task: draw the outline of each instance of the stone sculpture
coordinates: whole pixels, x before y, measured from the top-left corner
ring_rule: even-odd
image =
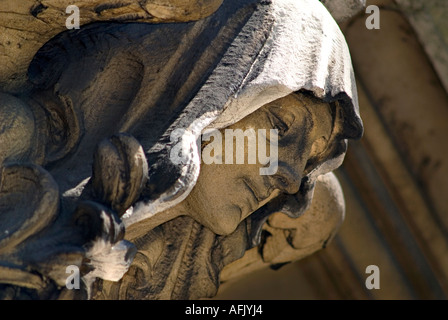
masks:
[[[179,12],[163,20],[149,14],[150,1],[143,7],[130,0],[125,9],[112,6],[84,6],[86,12],[97,12],[86,21],[103,21],[97,11],[118,14],[119,18],[83,26],[78,30],[59,32],[34,53],[25,73],[13,78],[4,78],[0,100],[0,222],[0,297],[20,299],[192,299],[214,296],[219,285],[221,270],[257,246],[266,248],[264,256],[252,258],[267,261],[269,243],[280,238],[266,228],[268,219],[275,229],[274,216],[287,215],[285,230],[299,230],[302,224],[327,226],[315,229],[312,253],[331,239],[343,219],[341,210],[332,218],[295,220],[308,212],[316,183],[323,186],[322,194],[335,195],[340,209],[344,205],[331,172],[343,162],[348,139],[358,139],[362,134],[354,77],[348,49],[337,23],[321,3],[315,0],[278,0],[272,1],[228,0],[191,4],[190,11],[174,9],[182,2],[168,1],[170,12]],[[224,131],[265,132],[267,150],[279,152],[269,164],[261,161],[241,164],[205,163],[203,151],[230,142]],[[282,242],[291,247],[286,259],[271,260],[275,263],[301,258],[305,253],[299,249],[302,235],[296,233]],[[78,268],[82,276],[82,285],[79,291],[66,287],[68,265]],[[220,153],[215,148],[212,159],[233,159],[233,150]],[[205,133],[222,133],[222,142],[213,141]],[[133,19],[126,14],[137,9],[136,22],[121,23]],[[38,15],[52,4],[42,1]],[[259,174],[271,164],[275,170]],[[243,153],[248,157],[250,142]],[[23,58],[19,73],[27,60]],[[2,75],[11,75],[5,68]]]

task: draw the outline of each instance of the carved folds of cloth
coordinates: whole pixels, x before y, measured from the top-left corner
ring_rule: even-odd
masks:
[[[221,282],[259,267],[280,265],[306,256],[325,246],[332,239],[344,217],[344,203],[338,181],[331,172],[342,163],[349,139],[361,138],[363,127],[359,115],[356,88],[348,47],[337,23],[323,4],[316,0],[239,0],[192,2],[188,8],[182,1],[128,1],[120,5],[80,5],[83,24],[79,30],[60,30],[55,34],[39,35],[38,21],[59,26],[61,4],[27,8],[33,18],[21,31],[15,31],[13,24],[5,26],[4,37],[15,39],[28,29],[39,41],[4,53],[12,62],[0,68],[0,294],[1,298],[30,299],[193,299],[214,296]],[[271,175],[256,175],[261,164],[205,164],[200,156],[206,144],[200,144],[202,133],[212,129],[222,132],[230,128],[279,129],[277,172]],[[68,265],[78,267],[82,281],[80,290],[71,290],[66,285]],[[25,9],[7,0],[9,12],[0,3],[0,15],[11,15]],[[183,152],[181,161],[173,161],[172,156],[180,142]]]

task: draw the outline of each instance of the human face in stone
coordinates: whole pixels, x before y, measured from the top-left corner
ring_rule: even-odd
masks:
[[[243,131],[253,128],[257,133],[259,129],[265,129],[267,133],[265,141],[268,156],[270,149],[270,129],[277,129],[278,137],[278,165],[277,170],[274,174],[266,175],[260,175],[260,168],[268,166],[262,164],[257,160],[257,164],[248,164],[248,140],[244,142],[245,159],[244,164],[230,164],[225,162],[225,130],[222,130],[222,164],[213,163],[209,164],[202,163],[200,175],[196,184],[186,201],[187,209],[193,218],[216,233],[222,235],[232,233],[243,219],[281,193],[295,194],[299,190],[302,178],[311,168],[306,167],[308,160],[322,152],[326,147],[332,131],[332,118],[329,104],[294,93],[269,103],[226,129],[239,129]]]

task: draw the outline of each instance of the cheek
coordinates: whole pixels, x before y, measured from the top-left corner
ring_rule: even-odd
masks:
[[[190,210],[189,214],[198,222],[211,230],[215,233],[221,235],[226,235],[231,233],[235,230],[239,223],[241,218],[241,211],[236,203],[239,199],[235,198],[241,193],[236,190],[236,186],[232,184],[237,178],[233,176],[228,176],[232,173],[223,167],[236,167],[234,166],[214,165],[202,165],[200,175],[198,181],[188,198],[188,202]]]
[[[213,210],[224,211],[230,206],[239,202],[242,194],[237,183],[238,178],[241,174],[238,169],[239,165],[210,164],[201,166],[201,172],[196,185],[193,190],[196,201],[200,202],[205,210]]]

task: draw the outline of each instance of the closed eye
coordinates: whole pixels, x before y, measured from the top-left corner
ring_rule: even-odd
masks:
[[[277,130],[278,136],[282,137],[287,131],[288,131],[289,127],[278,115],[272,112],[269,112],[269,117],[272,127],[272,128]]]

